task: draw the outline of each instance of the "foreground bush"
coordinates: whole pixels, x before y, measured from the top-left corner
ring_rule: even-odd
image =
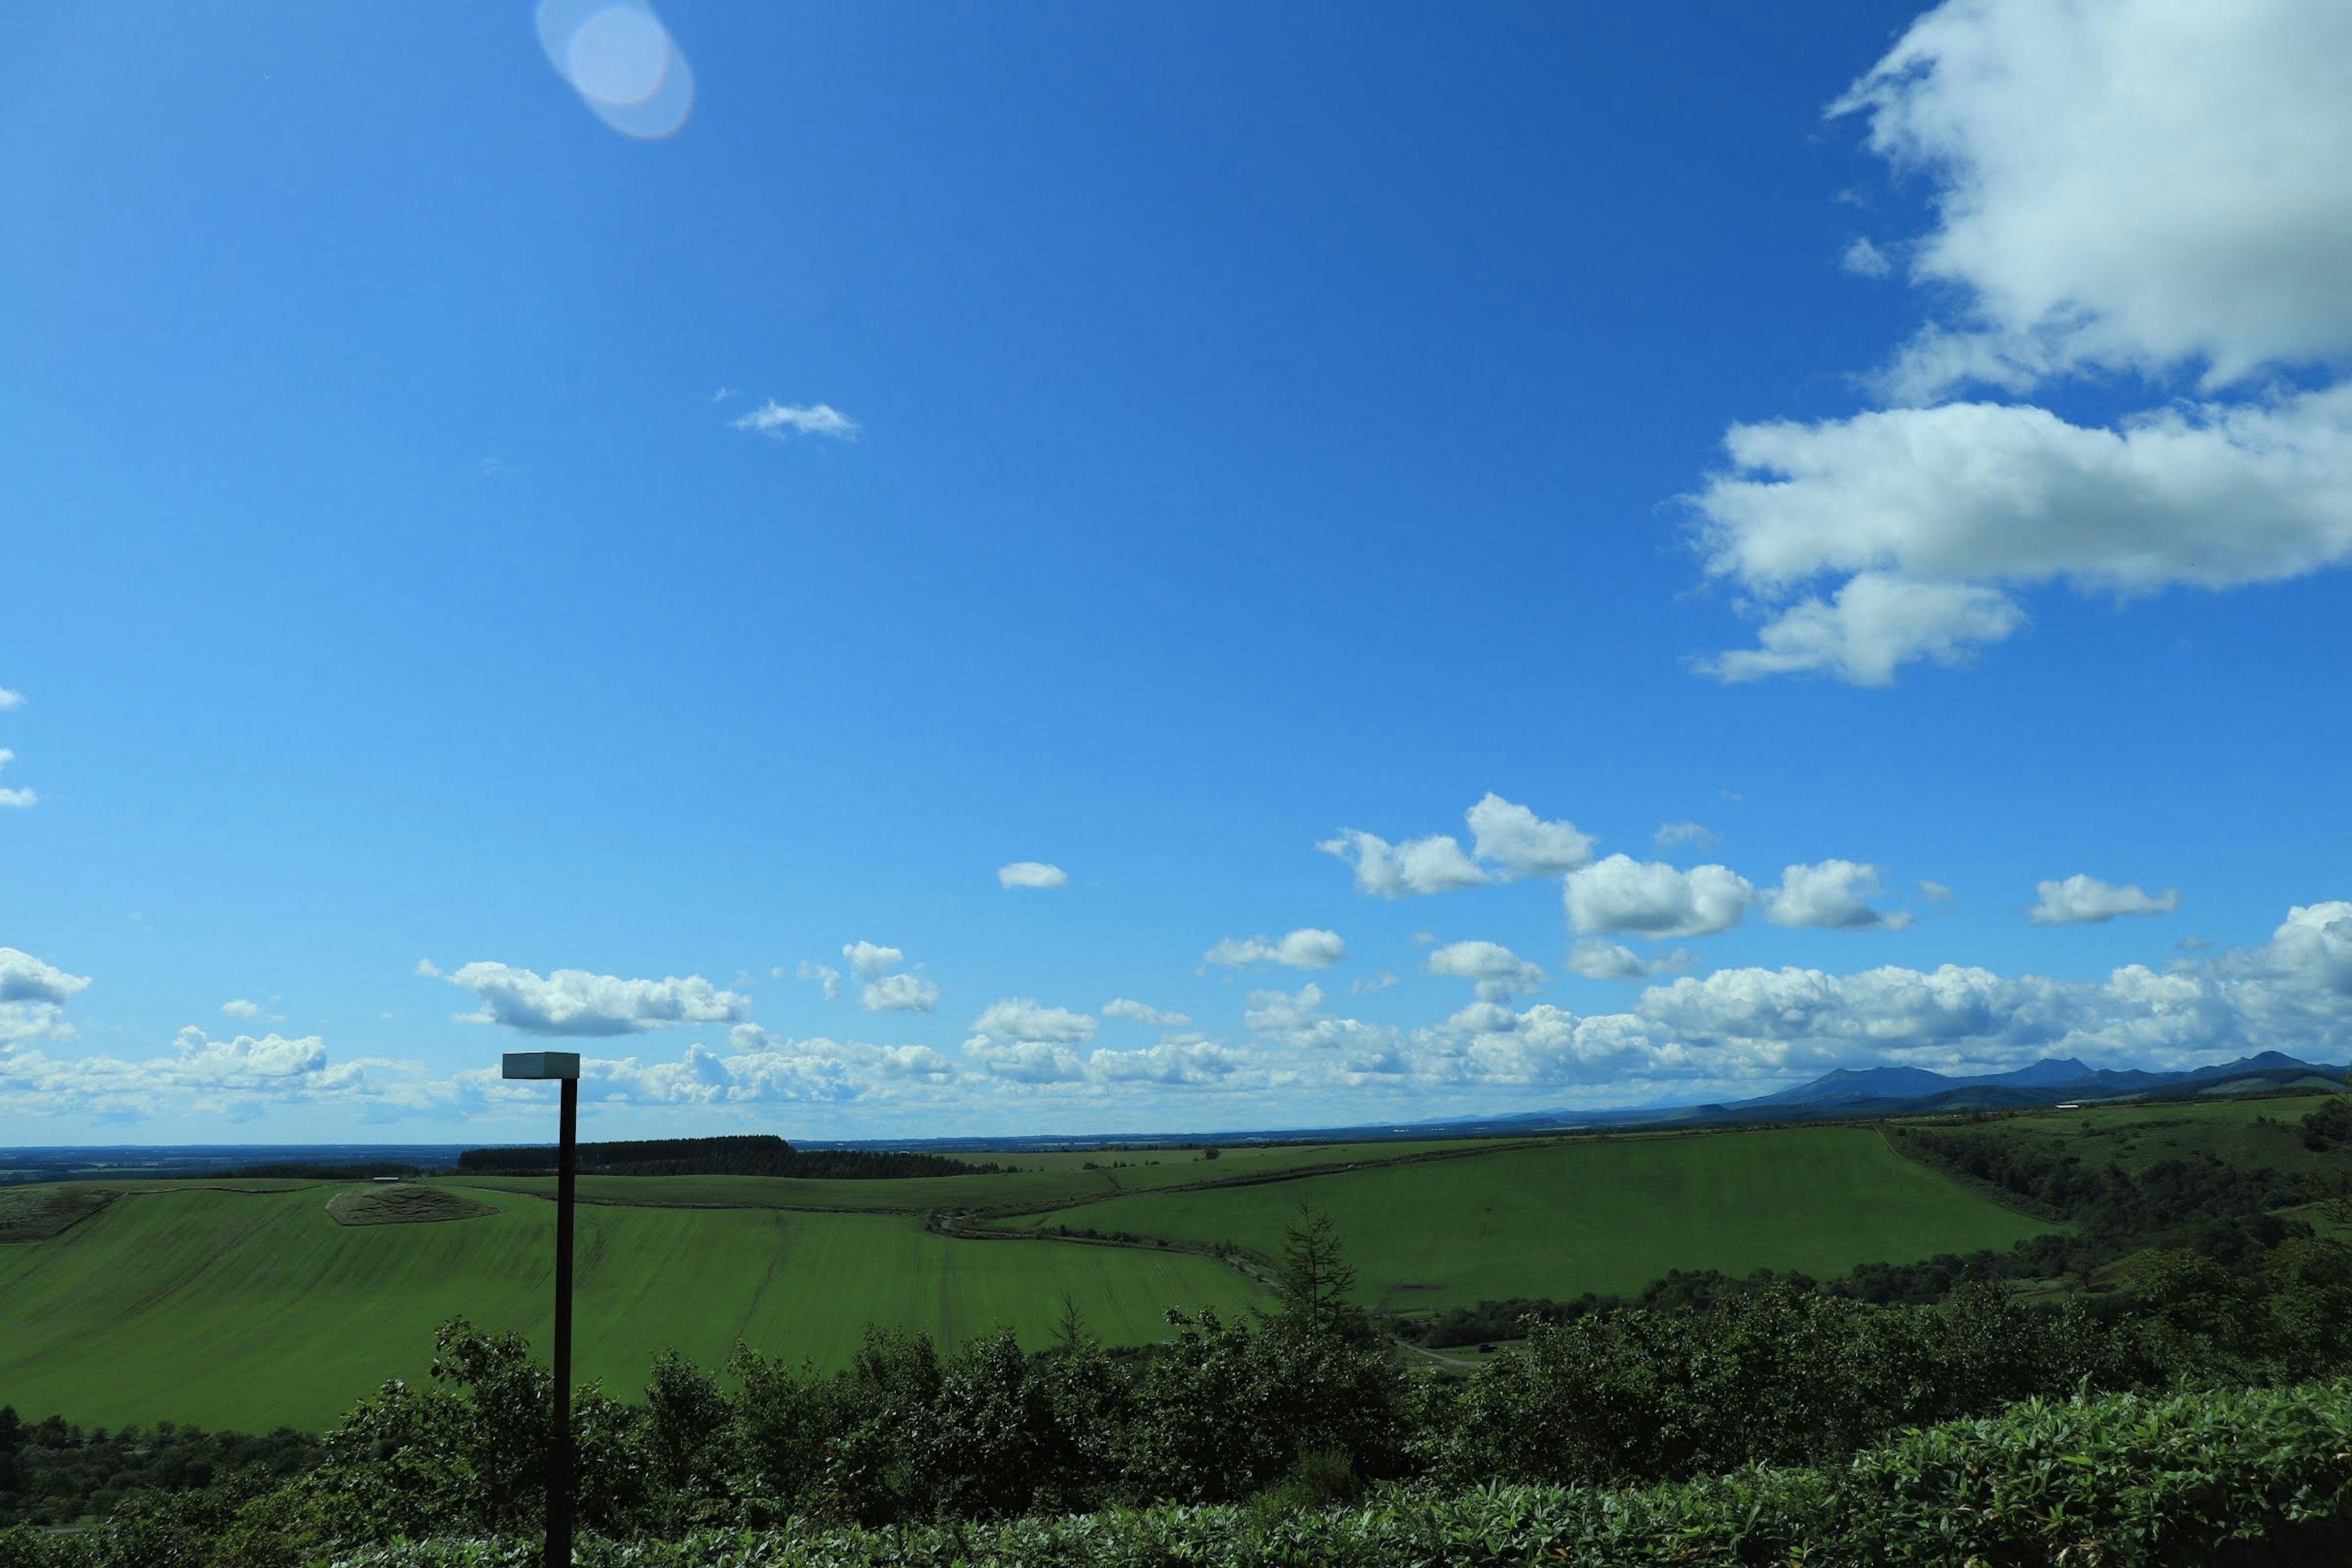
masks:
[[[1268,1504],[1181,1506],[945,1525],[862,1527],[793,1520],[769,1531],[695,1531],[676,1541],[585,1542],[577,1560],[590,1568],[865,1568],[883,1565],[1110,1568],[1421,1568],[1427,1564],[1696,1565],[2085,1564],[2114,1568],[2193,1563],[2338,1563],[2352,1553],[2352,1382],[2296,1389],[2025,1402],[1995,1417],[1940,1424],[1823,1468],[1746,1469],[1724,1477],[1640,1489],[1514,1487],[1381,1489],[1354,1507],[1290,1510]],[[336,1554],[284,1556],[259,1536],[189,1552],[169,1536],[121,1521],[86,1537],[44,1542],[25,1532],[0,1537],[0,1568],[246,1568],[331,1563],[339,1568],[524,1568],[539,1560],[530,1538],[402,1542]]]

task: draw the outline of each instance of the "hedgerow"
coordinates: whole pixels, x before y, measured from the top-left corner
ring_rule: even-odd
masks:
[[[768,1530],[697,1530],[674,1540],[584,1541],[576,1559],[585,1568],[1408,1568],[1544,1563],[1566,1568],[1789,1564],[1822,1568],[1901,1563],[2131,1568],[2190,1563],[2336,1563],[2352,1543],[2352,1381],[2286,1389],[2025,1401],[1998,1415],[1918,1429],[1832,1468],[1747,1468],[1724,1476],[1644,1488],[1494,1486],[1445,1491],[1424,1484],[1380,1488],[1354,1505],[1319,1509],[1247,1504],[1157,1507],[982,1522],[868,1527],[793,1519]],[[258,1542],[183,1555],[168,1537],[120,1521],[83,1537],[44,1541],[22,1531],[0,1537],[0,1568],[525,1568],[540,1560],[531,1536],[397,1542],[326,1556],[275,1557]]]

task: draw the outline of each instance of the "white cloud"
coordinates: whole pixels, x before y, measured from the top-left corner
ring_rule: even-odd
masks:
[[[992,1005],[974,1020],[971,1029],[977,1035],[1003,1037],[1023,1041],[1070,1044],[1091,1040],[1097,1030],[1097,1021],[1089,1016],[1062,1008],[1042,1006],[1030,998],[1005,998]]]
[[[861,993],[862,1005],[869,1011],[901,1011],[929,1012],[935,1009],[940,994],[939,985],[914,973],[898,973],[866,984]]]
[[[1545,876],[1563,874],[1591,863],[1594,839],[1566,820],[1545,821],[1525,805],[1511,803],[1490,792],[1465,812],[1465,819],[1474,835],[1475,856],[1497,865],[1505,877]]]
[[[584,1059],[581,1091],[584,1100],[635,1105],[728,1106],[769,1103],[834,1103],[914,1097],[933,1098],[966,1077],[950,1057],[929,1047],[834,1040],[828,1037],[782,1038],[753,1024],[738,1024],[729,1032],[729,1048],[723,1055],[694,1042],[677,1061],[645,1063],[635,1058]]]
[[[1401,983],[1399,977],[1391,972],[1383,971],[1376,976],[1357,978],[1350,981],[1349,989],[1351,995],[1362,995],[1375,994],[1393,987]]]
[[[46,1037],[68,1038],[74,1032],[63,1016],[63,1005],[91,984],[89,977],[75,975],[13,947],[0,946],[0,1051],[5,1051],[12,1042]]]
[[[1489,874],[1473,862],[1454,836],[1439,835],[1393,845],[1378,836],[1360,830],[1344,829],[1334,838],[1318,842],[1315,847],[1351,865],[1358,891],[1384,898],[1449,891],[1490,881]]]
[[[1956,896],[1952,889],[1946,885],[1931,879],[1920,879],[1914,883],[1920,896],[1929,900],[1941,902],[1952,900]]]
[[[761,434],[780,440],[793,434],[854,440],[861,428],[856,421],[824,404],[807,405],[784,405],[770,400],[729,423],[730,428]]]
[[[1653,836],[1654,844],[1662,850],[1670,851],[1684,845],[1701,850],[1712,847],[1720,842],[1719,835],[1696,821],[1681,820],[1662,823]]]
[[[1888,257],[1866,237],[1855,238],[1842,254],[1841,265],[1845,270],[1865,278],[1884,278],[1892,271],[1892,264]]]
[[[0,710],[9,710],[21,706],[26,700],[20,693],[9,689],[0,688]]]
[[[794,973],[799,980],[817,983],[821,987],[824,997],[827,1002],[839,999],[841,973],[830,966],[808,961],[800,961]]]
[[[249,1019],[258,1016],[261,1010],[259,1005],[248,1000],[239,998],[231,1000],[221,1005],[220,1011],[225,1015],[242,1019]]]
[[[872,981],[902,963],[906,956],[899,948],[880,945],[861,940],[843,946],[842,953],[860,980]]]
[[[2334,900],[2292,908],[2285,921],[2273,931],[2268,963],[2274,970],[2300,981],[2315,990],[2352,997],[2352,901]]]
[[[546,975],[497,963],[475,962],[440,978],[473,993],[482,1005],[478,1012],[459,1016],[459,1021],[498,1024],[528,1034],[555,1037],[610,1037],[679,1024],[733,1023],[748,1016],[749,998],[718,988],[699,976],[630,979],[566,969]]]
[[[2026,624],[2019,590],[2045,583],[2125,598],[2179,584],[2215,590],[2283,580],[2352,563],[2352,387],[2278,372],[2342,364],[2352,350],[2352,183],[2308,149],[2352,142],[2352,100],[2334,62],[2352,49],[2352,11],[2331,0],[2204,6],[2176,0],[2052,5],[2043,0],[1951,0],[1927,14],[1834,110],[1867,117],[1870,145],[1903,172],[1924,171],[1934,185],[1937,225],[1909,249],[1912,277],[1958,310],[1921,329],[1884,381],[1902,406],[1830,420],[1734,426],[1725,441],[1731,463],[1694,499],[1707,572],[1763,620],[1757,645],[1700,664],[1729,681],[1809,670],[1877,685],[1916,659],[1954,665]],[[2079,425],[2033,405],[1937,401],[1969,382],[2019,394],[2084,372],[2198,376],[2203,400],[2153,408],[2105,426]]]
[[[1654,937],[1686,937],[1717,933],[1738,925],[1757,895],[1751,883],[1721,865],[1701,865],[1685,872],[1664,862],[1637,862],[1619,853],[1568,876],[1564,900],[1570,922],[1579,932],[1628,932]]]
[[[1207,963],[1227,967],[1243,967],[1269,963],[1299,969],[1322,969],[1339,962],[1346,956],[1345,942],[1336,932],[1317,928],[1303,928],[1291,931],[1275,942],[1261,935],[1244,939],[1224,938],[1202,956]]]
[[[1916,352],[1904,382],[1913,393],[1931,393],[1959,372],[2015,384],[2089,365],[2155,373],[2180,363],[2201,363],[2211,384],[2242,378],[2264,366],[2326,361],[2352,352],[2352,297],[2341,285],[2352,243],[2352,184],[2319,149],[2352,145],[2352,102],[2340,65],[2352,55],[2352,13],[2336,0],[2273,0],[2226,5],[2161,0],[2053,5],[2044,0],[1956,0],[1929,11],[1832,110],[1866,117],[1869,145],[1901,171],[1925,171],[1935,183],[1937,223],[1913,252],[1913,278],[1957,291],[1964,315]]]
[[[1569,951],[1566,965],[1570,972],[1586,978],[1599,980],[1616,980],[1645,977],[1649,973],[1649,965],[1630,948],[1601,937],[1585,937],[1578,940]]]
[[[1786,927],[1848,930],[1869,929],[1902,929],[1913,923],[1907,911],[1882,911],[1864,901],[1881,890],[1884,873],[1875,866],[1832,858],[1812,865],[1786,866],[1780,885],[1768,892],[1763,906],[1766,920]]]
[[[1103,1005],[1101,1012],[1104,1016],[1118,1018],[1149,1026],[1167,1027],[1183,1027],[1192,1021],[1188,1016],[1179,1012],[1165,1012],[1140,1002],[1127,998],[1116,998]]]
[[[1473,835],[1475,859],[1454,835],[1433,835],[1393,844],[1375,834],[1349,828],[1315,847],[1350,865],[1358,891],[1384,898],[1435,893],[1530,876],[1556,875],[1590,863],[1593,840],[1567,821],[1546,821],[1524,805],[1513,804],[1490,792],[1464,814]]]
[[[1450,943],[1430,952],[1427,968],[1432,974],[1472,980],[1481,1000],[1497,1002],[1535,991],[1547,978],[1539,966],[1523,959],[1501,944],[1486,941],[1465,941]]]
[[[1053,864],[1032,861],[1017,861],[1000,867],[996,874],[1001,887],[1005,889],[1045,889],[1058,888],[1066,884],[1068,878],[1064,869]]]
[[[318,1037],[243,1036],[221,1041],[191,1026],[177,1032],[171,1055],[133,1061],[100,1055],[66,1060],[34,1051],[0,1049],[0,1111],[25,1115],[89,1117],[115,1121],[134,1121],[166,1109],[223,1115],[232,1121],[247,1120],[273,1105],[346,1101],[366,1108],[446,1101],[446,1093],[414,1081],[415,1072],[399,1064],[365,1060],[333,1065]]]
[[[1727,680],[1818,669],[1860,684],[1887,684],[1900,664],[1924,658],[1953,665],[2025,624],[2009,588],[2060,579],[2089,592],[2134,596],[2178,584],[2216,588],[2285,579],[2352,560],[2352,384],[2242,404],[2179,405],[2137,416],[2116,429],[2074,426],[2037,406],[1971,403],[1867,412],[1845,419],[1735,426],[1726,438],[1733,469],[1713,477],[1696,500],[1707,572],[1739,587],[1768,617],[1757,648],[1726,653],[1703,667]],[[1826,598],[1802,589],[1823,576],[1845,578]]]
[[[30,787],[0,788],[0,808],[26,808],[37,804],[37,794]],[[0,769],[4,769],[14,760],[15,754],[11,750],[0,747]]]
[[[2063,879],[2037,882],[2038,902],[2027,913],[2035,924],[2053,925],[2107,922],[2119,916],[2147,916],[2170,913],[2179,906],[2180,895],[2177,889],[2168,889],[2158,895],[2149,895],[2137,885],[2116,886],[2081,873]]]

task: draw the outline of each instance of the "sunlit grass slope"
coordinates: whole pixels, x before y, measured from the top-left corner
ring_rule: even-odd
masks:
[[[1129,1196],[1005,1222],[1022,1227],[1066,1226],[1197,1243],[1230,1242],[1272,1254],[1302,1200],[1331,1215],[1359,1273],[1365,1302],[1406,1310],[1517,1297],[1569,1298],[1588,1291],[1631,1293],[1672,1269],[1714,1268],[1739,1276],[1765,1267],[1832,1277],[1865,1261],[1898,1261],[2009,1245],[2047,1229],[1892,1152],[1875,1131],[1856,1128],[1818,1128],[1564,1142],[1265,1184]]]
[[[2084,1108],[2007,1117],[1974,1131],[2017,1140],[2032,1147],[2057,1150],[2094,1164],[2118,1164],[2135,1172],[2168,1159],[2191,1159],[2207,1155],[2241,1168],[2272,1168],[2290,1172],[2342,1171],[2352,1160],[2341,1152],[2317,1152],[2304,1146],[2299,1123],[2326,1102],[2326,1096],[2312,1095]]]
[[[537,1198],[472,1189],[498,1213],[444,1224],[339,1226],[324,1208],[331,1186],[258,1193],[199,1189],[131,1193],[57,1237],[0,1247],[0,1404],[110,1426],[167,1418],[220,1427],[321,1426],[388,1376],[424,1376],[435,1324],[458,1312],[488,1328],[522,1330],[543,1354],[550,1329],[553,1206]],[[1067,1292],[1096,1333],[1114,1344],[1160,1339],[1168,1305],[1241,1308],[1257,1297],[1242,1277],[1198,1256],[1065,1244],[948,1240],[898,1216],[583,1205],[579,1212],[577,1373],[634,1397],[656,1352],[673,1345],[706,1365],[720,1365],[739,1337],[771,1354],[840,1365],[870,1321],[928,1331],[949,1342],[1008,1323],[1031,1345],[1045,1343]]]

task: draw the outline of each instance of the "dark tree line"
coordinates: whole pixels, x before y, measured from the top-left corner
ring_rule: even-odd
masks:
[[[577,1169],[585,1173],[648,1176],[709,1174],[826,1179],[891,1179],[993,1173],[1004,1168],[993,1163],[976,1163],[923,1152],[858,1150],[799,1150],[776,1135],[754,1134],[684,1139],[589,1142],[577,1145]],[[465,1151],[459,1157],[458,1170],[473,1173],[547,1174],[555,1169],[557,1151],[548,1145]]]
[[[174,1491],[205,1488],[239,1474],[252,1473],[274,1480],[290,1478],[314,1463],[321,1447],[318,1437],[283,1428],[261,1436],[208,1431],[163,1421],[152,1427],[84,1430],[56,1416],[26,1424],[12,1406],[0,1405],[0,1527],[17,1522],[56,1524],[109,1512],[133,1494],[147,1490]]]

